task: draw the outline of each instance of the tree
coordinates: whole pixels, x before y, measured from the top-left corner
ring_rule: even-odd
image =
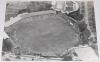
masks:
[[[13,44],[11,39],[9,38],[7,39],[3,39],[3,45],[2,50],[6,52],[11,52],[14,47],[14,44]]]

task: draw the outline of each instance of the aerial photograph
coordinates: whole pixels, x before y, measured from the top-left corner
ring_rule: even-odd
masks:
[[[97,37],[95,20],[94,3],[94,1],[90,0],[89,1],[85,0],[81,1],[77,0],[77,1],[72,0],[58,1],[53,0],[51,1],[19,1],[15,0],[17,1],[8,1],[6,2],[5,21],[4,30],[3,34],[4,34],[2,45],[2,58],[1,56],[2,61],[89,61],[98,62],[99,54],[98,55]]]

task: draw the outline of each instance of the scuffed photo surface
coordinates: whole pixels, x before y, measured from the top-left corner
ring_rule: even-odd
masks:
[[[94,6],[93,1],[27,1],[29,2],[23,1],[24,2],[16,1],[7,1],[6,6],[5,23],[4,32],[4,36],[2,48],[2,60],[5,61],[82,61],[93,60],[98,61],[98,52],[97,43],[96,28],[95,23]]]

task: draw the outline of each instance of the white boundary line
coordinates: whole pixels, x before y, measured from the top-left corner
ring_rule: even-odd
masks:
[[[55,1],[53,0],[5,0],[8,1]],[[54,0],[57,1],[93,1],[91,0]]]
[[[6,3],[5,0],[0,0],[0,62],[1,60],[1,56],[2,48],[2,44],[3,36],[4,26],[5,14]]]
[[[100,0],[96,0],[95,2],[94,0],[94,6],[95,16],[96,26],[97,38],[98,49],[99,55],[99,62],[100,60]]]

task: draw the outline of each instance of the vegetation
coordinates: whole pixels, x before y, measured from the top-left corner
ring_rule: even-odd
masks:
[[[41,2],[30,2],[30,4],[26,7],[32,11],[30,12],[42,11],[46,10],[50,10],[52,5],[50,4],[52,3],[48,2],[44,1],[45,2],[39,1]]]
[[[11,43],[11,39],[4,39],[3,41],[3,45],[2,50],[6,52],[11,52],[14,46],[12,42]]]
[[[7,21],[11,18],[9,17],[14,17],[19,14],[27,12],[29,13],[32,12],[43,11],[52,9],[51,8],[51,3],[48,1],[43,1],[45,2],[41,1],[39,2],[19,2],[21,3],[11,2],[6,4],[7,8],[6,6],[6,17],[5,21]],[[15,3],[15,4],[14,5],[14,3]]]

